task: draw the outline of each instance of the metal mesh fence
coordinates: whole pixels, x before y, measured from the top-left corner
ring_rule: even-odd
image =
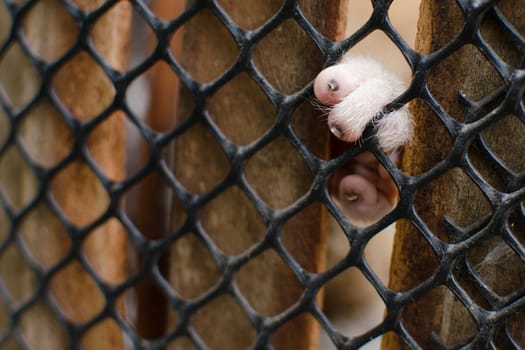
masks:
[[[461,24],[456,34],[437,50],[427,55],[416,52],[397,32],[387,17],[391,1],[372,1],[374,10],[369,20],[354,34],[338,43],[326,39],[305,14],[301,1],[284,1],[271,16],[249,31],[239,27],[219,1],[192,1],[177,18],[160,19],[143,0],[130,1],[136,21],[155,35],[156,43],[132,68],[124,68],[114,51],[124,51],[124,43],[107,48],[100,38],[111,39],[112,31],[104,32],[104,26],[115,25],[122,2],[115,1],[79,6],[68,1],[4,0],[0,5],[0,279],[0,349],[121,349],[209,349],[221,348],[220,341],[209,335],[215,328],[253,349],[294,348],[292,337],[287,347],[275,339],[287,324],[304,316],[329,336],[336,349],[355,349],[386,333],[396,334],[407,347],[504,348],[523,348],[524,276],[524,173],[521,147],[488,142],[483,132],[511,116],[515,124],[504,124],[500,135],[518,135],[525,118],[522,96],[525,85],[523,24],[510,22],[496,1],[456,1]],[[342,54],[376,30],[383,31],[401,51],[413,71],[410,88],[389,109],[416,100],[425,105],[450,137],[449,148],[430,167],[410,176],[394,168],[372,137],[333,159],[324,159],[300,138],[294,118],[297,108],[312,99],[311,77],[291,91],[282,92],[259,69],[253,53],[256,46],[287,20],[310,39],[326,66],[335,63]],[[370,150],[384,164],[400,189],[400,205],[389,215],[367,228],[357,228],[348,223],[328,193],[327,184],[335,170],[363,150]],[[434,253],[435,267],[412,288],[390,288],[380,280],[364,258],[364,247],[387,225],[401,219],[414,228]],[[357,268],[373,286],[386,306],[385,321],[357,336],[349,337],[335,327],[318,302],[319,291],[331,280],[349,268]],[[311,271],[292,254],[281,231],[298,215],[321,203],[342,227],[351,248],[345,258],[324,271]],[[224,27],[238,52],[226,67],[214,67],[218,74],[201,84],[169,47],[174,34],[201,14]],[[242,73],[258,88],[273,114],[264,132],[240,146],[215,121],[211,99]],[[425,221],[417,197],[421,190],[453,169],[460,169],[484,201],[483,215],[465,220],[446,220],[445,236]],[[433,74],[447,74],[438,67],[467,46],[473,47],[501,80],[488,94],[474,98],[454,89],[463,116],[454,116],[440,104],[443,93],[427,82]],[[134,102],[130,90],[135,81],[160,61],[180,80],[184,106],[179,109],[179,122],[162,131],[146,122],[130,107]],[[251,182],[249,161],[271,146],[288,150],[311,175],[310,181],[291,203],[275,202]],[[424,295],[444,287],[443,308],[466,310],[472,324],[465,338],[443,340],[443,332],[434,332],[421,342],[416,329],[407,325],[407,309]],[[210,205],[235,190],[237,221],[254,214],[260,234],[248,243],[216,242],[213,226],[203,225],[202,213],[219,212],[224,204]],[[230,168],[213,183],[190,189],[184,163],[170,164],[175,148],[194,148],[191,139],[204,133],[208,147],[199,150],[203,176],[215,176],[206,163],[214,164],[217,157]],[[156,227],[168,233],[143,232],[132,216],[152,203],[130,192],[154,173],[158,182],[156,197],[168,198],[154,220],[165,220]],[[282,308],[265,314],[257,307],[257,291],[289,279],[299,288]],[[133,171],[124,176],[117,168],[124,164],[121,156],[110,157],[125,122],[148,155],[127,154],[128,159],[138,158]],[[514,67],[499,56],[501,48],[489,45],[482,24],[488,22],[499,29],[500,41],[514,49]],[[135,287],[147,280],[157,300],[149,301],[150,314],[135,311],[143,301]],[[281,264],[287,268],[274,280],[247,267],[257,260],[263,265]],[[68,83],[67,74],[83,77],[101,76],[99,83],[68,96],[79,87]],[[71,31],[55,33],[45,19],[49,13],[62,13]],[[464,316],[440,310],[440,322],[461,328]],[[501,274],[514,275],[511,285],[491,285],[488,277]],[[155,323],[158,334],[148,337],[135,326],[141,323]],[[218,316],[210,316],[209,304],[226,304]],[[253,273],[252,285],[247,287],[237,275]],[[67,36],[63,50],[52,45],[57,36]],[[38,21],[39,12],[43,33],[31,27],[31,21]],[[263,181],[273,181],[281,176],[261,174]],[[484,255],[471,256],[474,249],[484,250]],[[189,265],[202,263],[206,273]],[[181,288],[183,278],[192,286],[188,289]],[[242,315],[244,325],[229,312]],[[423,320],[437,317],[430,314],[418,316]],[[372,136],[374,131],[371,125],[364,136]],[[134,32],[131,43],[142,37]],[[73,109],[78,98],[86,101]],[[206,275],[216,274],[208,285]],[[448,19],[435,20],[445,26]],[[489,165],[485,174],[480,164]],[[251,207],[248,215],[242,207]]]

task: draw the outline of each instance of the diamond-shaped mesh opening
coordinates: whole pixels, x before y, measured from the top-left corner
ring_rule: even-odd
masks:
[[[325,285],[324,308],[325,313],[335,327],[343,334],[348,337],[354,337],[362,334],[382,322],[385,306],[381,299],[371,284],[364,276],[359,269],[354,267],[346,270],[332,279]]]
[[[18,210],[28,205],[34,200],[38,193],[39,182],[37,177],[26,160],[22,155],[18,149],[13,146],[6,150],[0,157],[0,189],[11,210]]]
[[[320,203],[314,203],[302,210],[287,221],[283,226],[281,232],[282,241],[284,246],[298,264],[307,271],[315,273],[322,272],[325,268],[324,263],[326,251],[326,237],[318,235],[313,229],[322,225],[324,207],[323,209]]]
[[[473,113],[476,117],[469,115],[468,105],[463,101],[479,101],[495,92],[503,83],[497,71],[486,57],[473,45],[464,45],[459,49],[433,67],[428,78],[428,85],[432,95],[443,109],[452,117],[461,122],[470,123],[483,116],[483,112],[488,112],[498,100],[489,100],[482,104],[482,110]],[[445,81],[448,85],[446,90],[439,88]],[[472,73],[481,70],[486,73],[482,75],[477,75]],[[453,79],[458,76],[463,79]],[[464,58],[468,56],[468,60]]]
[[[243,192],[237,187],[232,187],[219,195],[202,208],[200,219],[203,225],[210,237],[225,254],[230,255],[240,254],[261,240],[264,236],[265,230],[265,226],[259,213]]]
[[[255,341],[256,335],[255,330],[244,312],[234,299],[226,295],[222,295],[214,299],[198,310],[192,318],[191,323],[201,338],[207,345],[209,349],[216,349],[218,350],[227,348],[233,338],[236,345],[238,343],[240,348],[249,348]]]
[[[342,213],[348,217],[350,222],[354,225],[360,227],[368,226],[382,216],[386,215],[394,209],[396,200],[398,196],[398,189],[391,177],[373,153],[367,152],[363,152],[350,159],[335,171],[330,179],[328,186],[337,206]],[[340,141],[336,141],[332,143],[332,152],[336,155],[340,155],[351,148],[350,144]]]
[[[99,179],[86,163],[79,161],[75,161],[59,171],[54,177],[51,182],[52,194],[56,204],[68,221],[77,226],[84,226],[88,225],[105,213],[109,206],[110,202],[109,196]]]
[[[124,228],[118,220],[113,218],[105,222],[92,231],[84,240],[82,246],[82,250],[85,257],[92,270],[101,281],[110,284],[116,284],[123,283],[127,277],[127,236]],[[112,257],[108,261],[108,256]]]
[[[193,108],[191,97],[186,86],[179,83],[179,79],[177,75],[169,65],[163,61],[158,61],[145,73],[133,80],[126,90],[126,104],[136,118],[144,125],[154,132],[165,132],[172,129],[175,125],[186,119]],[[181,109],[174,111],[177,101],[178,94],[188,96],[183,100],[188,104],[187,108]],[[126,140],[127,144],[134,144],[136,136],[126,134]],[[129,124],[137,123],[135,121],[131,123],[131,116]],[[135,128],[130,125],[131,129]]]
[[[176,139],[174,160],[175,172],[178,180],[190,193],[201,194],[208,192],[226,177],[229,168],[229,164],[224,152],[214,137],[205,126],[199,123],[194,126]]]
[[[71,341],[64,326],[61,321],[50,307],[42,300],[39,300],[22,313],[18,322],[24,338],[25,342],[29,345],[30,349],[40,349],[44,348],[55,349],[60,349],[67,348]],[[44,328],[39,321],[43,319],[47,320]]]
[[[442,240],[448,242],[457,242],[463,240],[469,236],[465,233],[450,230],[449,224],[468,230],[468,227],[478,225],[492,213],[490,203],[478,186],[464,172],[459,169],[452,169],[441,176],[427,186],[422,187],[419,189],[415,199],[415,208],[418,213],[432,232]],[[432,192],[439,186],[448,186],[454,188],[452,192],[454,196],[454,200],[449,202],[440,208],[440,212],[428,210],[430,204],[427,199]],[[458,208],[462,206],[469,209],[461,211]]]
[[[42,100],[33,107],[25,116],[21,122],[18,136],[23,147],[30,157],[32,161],[41,166],[48,168],[56,165],[70,154],[74,140],[73,134],[57,109],[48,100]]]
[[[278,255],[274,250],[267,250],[242,266],[236,276],[236,283],[241,292],[255,310],[260,314],[265,316],[275,315],[283,311],[298,301],[302,292],[302,288],[292,271]],[[278,280],[281,287],[278,290],[272,287]],[[262,280],[267,282],[263,285],[256,284],[256,282]]]
[[[19,44],[15,43],[9,46],[0,56],[0,97],[5,98],[6,102],[14,109],[19,109],[25,106],[37,95],[41,82],[41,77],[31,62],[30,59]]]
[[[102,292],[93,279],[79,262],[73,261],[56,272],[51,278],[49,282],[49,287],[51,296],[61,315],[71,322],[77,324],[85,323],[91,320],[99,314],[105,306],[106,301]],[[79,302],[80,298],[84,302]]]
[[[311,41],[306,39],[306,33],[294,20],[287,20],[282,23],[276,28],[265,36],[257,45],[253,53],[254,62],[257,67],[273,87],[284,94],[292,94],[304,86],[309,82],[315,78],[315,74],[295,69],[293,61],[284,60],[280,62],[281,66],[288,71],[286,78],[275,76],[275,74],[271,74],[273,67],[271,58],[273,52],[278,51],[282,53],[283,57],[294,57],[299,54],[309,59],[313,65],[319,65],[319,71],[322,67],[322,58],[320,52]],[[287,36],[282,34],[287,32]]]
[[[87,52],[80,52],[63,64],[54,76],[53,83],[54,90],[61,103],[72,113],[73,117],[80,121],[87,121],[96,117],[112,104],[115,93],[115,89],[111,81],[106,74],[93,58]]]
[[[191,76],[195,80],[202,83],[209,82],[217,78],[234,63],[238,55],[238,48],[231,34],[217,18],[211,10],[207,9],[203,9],[195,15],[179,29],[193,33],[197,36],[194,38],[184,36],[184,40],[189,40],[193,41],[195,45],[198,45],[198,50],[204,50],[207,54],[207,62],[200,65],[196,65],[190,60],[186,60],[183,66]]]
[[[231,80],[219,89],[210,99],[208,107],[211,117],[228,139],[233,143],[239,145],[245,145],[255,141],[270,129],[275,121],[275,110],[266,96],[257,84],[247,74],[242,73]],[[232,117],[232,116],[243,115],[242,119]],[[242,133],[237,132],[242,129]]]
[[[124,134],[123,129],[124,117],[120,111],[111,115],[101,123],[96,125],[87,138],[87,147],[90,158],[94,163],[97,170],[101,172],[106,179],[114,181],[122,180],[124,176],[125,155],[123,150]]]
[[[525,133],[525,123],[515,116],[510,115],[491,125],[481,133],[481,137],[490,151],[494,153],[496,159],[501,161],[504,168],[515,173],[520,173],[525,171],[525,160],[519,155],[524,153],[523,145],[517,144],[512,152],[507,152],[505,145],[503,145],[501,140],[505,137],[518,138]],[[503,191],[509,190],[507,186]],[[475,165],[478,169],[482,166]],[[488,178],[488,176],[484,176],[484,178]],[[499,172],[503,172],[501,169]]]
[[[60,58],[73,47],[78,36],[78,27],[64,5],[57,0],[38,1],[25,16],[23,23],[23,30],[24,38],[33,54],[42,60],[48,62],[53,62]],[[45,33],[45,40],[42,40],[42,33]],[[54,45],[48,45],[51,41]],[[44,21],[40,20],[45,17]]]
[[[485,284],[489,291],[493,292],[502,297],[507,295],[516,291],[524,291],[525,275],[525,264],[519,256],[513,251],[511,247],[500,238],[496,236],[485,242],[481,243],[469,250],[468,259],[473,269],[483,284]]]
[[[21,303],[26,302],[31,298],[38,288],[38,277],[28,264],[25,258],[15,244],[11,243],[7,248],[5,248],[0,256],[0,271],[2,276],[2,280],[9,298],[12,303]]]
[[[253,187],[259,196],[270,206],[276,208],[282,208],[291,204],[301,196],[305,194],[311,185],[312,180],[312,176],[305,176],[309,171],[308,167],[304,160],[288,141],[284,138],[280,137],[269,144],[258,152],[248,161],[245,171],[247,180]],[[266,184],[271,184],[270,189]]]
[[[249,348],[255,341],[256,334],[254,329],[246,315],[234,299],[226,295],[214,299],[196,312],[191,321],[195,329],[204,342],[205,342],[209,349],[225,349],[232,341],[237,344],[242,348]],[[212,332],[208,331],[213,328]]]
[[[46,204],[40,203],[24,217],[22,221],[19,225],[19,230],[18,234],[22,241],[25,249],[30,257],[44,269],[50,268],[66,257],[72,246],[71,240],[66,229],[55,215]],[[42,241],[46,242],[46,245],[42,245]]]
[[[206,246],[193,234],[186,234],[170,246],[169,279],[170,284],[177,294],[186,299],[193,299],[198,297],[208,291],[219,281],[221,276],[220,271],[217,265]]]

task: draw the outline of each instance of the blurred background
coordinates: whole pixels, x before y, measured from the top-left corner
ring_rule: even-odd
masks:
[[[361,334],[380,323],[383,317],[385,306],[377,293],[358,269],[354,268],[346,271],[328,283],[325,290],[324,310],[336,328],[347,336],[356,336]],[[395,72],[406,81],[410,80],[411,74],[410,68],[400,51],[390,39],[381,31],[376,30],[351,49],[348,53],[372,57],[381,62],[389,69]],[[394,0],[390,8],[389,15],[392,24],[408,45],[414,48],[420,0]],[[394,233],[394,224],[388,229],[382,232],[370,241],[365,250],[366,260],[386,286],[388,282],[388,277]],[[335,220],[331,220],[328,247],[328,268],[343,259],[350,249],[346,238]],[[364,24],[371,16],[373,8],[370,0],[349,0],[348,21],[346,28],[346,35],[350,36]],[[329,350],[336,349],[326,334],[322,329],[319,350]],[[366,344],[363,349],[371,350],[380,348],[380,337]]]

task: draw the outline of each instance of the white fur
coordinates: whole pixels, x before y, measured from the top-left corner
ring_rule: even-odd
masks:
[[[332,107],[328,117],[328,124],[337,126],[343,133],[341,140],[352,142],[360,138],[367,124],[382,111],[385,106],[403,93],[406,89],[406,84],[394,74],[388,71],[378,62],[370,58],[349,56],[340,63],[340,67],[346,71],[353,80],[345,83],[357,86],[353,91]],[[377,138],[380,145],[385,151],[389,152],[405,144],[412,135],[413,128],[411,115],[406,105],[399,109],[383,116],[377,123]]]

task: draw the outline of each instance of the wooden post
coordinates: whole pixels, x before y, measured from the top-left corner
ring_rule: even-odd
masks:
[[[50,186],[46,189],[52,196],[69,222],[78,227],[86,226],[105,212],[109,204],[109,197],[98,179],[83,159],[79,158],[60,170],[47,184],[39,181],[13,144],[0,159],[0,185],[12,210],[16,212],[31,202],[41,186]],[[114,87],[94,60],[86,52],[80,52],[58,69],[50,85],[67,109],[81,122],[89,121],[110,105],[114,95]],[[70,339],[45,301],[41,299],[21,315],[18,325],[30,347],[46,350],[68,348],[71,341],[85,349],[123,349],[123,333],[112,319],[106,319],[89,329],[80,339]],[[74,136],[49,100],[44,96],[18,123],[17,137],[35,162],[44,167],[53,166],[70,152]],[[25,37],[34,54],[49,62],[56,60],[72,46],[78,31],[70,15],[58,0],[41,0],[33,7],[23,21]],[[83,324],[104,310],[106,299],[78,260],[74,260],[53,275],[46,286],[49,294],[67,320],[74,324]],[[25,216],[16,230],[15,240],[22,242],[39,267],[45,271],[59,262],[74,248],[71,237],[50,209],[46,202],[42,201]],[[113,218],[96,227],[80,244],[82,252],[99,278],[109,285],[122,282],[126,276],[126,235],[120,223]],[[124,179],[124,140],[123,117],[122,113],[114,113],[87,136],[87,146],[94,161],[108,179],[117,181]],[[127,36],[129,31],[130,13],[129,3],[123,1],[112,7],[92,28],[91,35],[97,50],[112,67],[123,70],[125,66]],[[40,85],[40,78],[16,42],[1,59],[0,81],[7,93],[8,101],[14,111],[20,109],[35,95]],[[3,279],[14,303],[27,301],[42,283],[32,272],[13,241],[1,255],[0,267]],[[103,1],[72,1],[80,9],[90,11],[101,5]],[[0,221],[0,231],[6,232],[7,228]],[[11,349],[10,342],[5,347]]]
[[[436,235],[446,241],[452,241],[445,226],[445,216],[461,228],[477,222],[491,213],[489,204],[480,191],[462,170],[454,168],[418,192],[415,204],[419,214]],[[474,46],[466,45],[433,68],[428,80],[430,90],[449,114],[465,122],[465,108],[458,103],[458,94],[461,90],[470,100],[477,101],[504,85],[496,71],[487,60]],[[433,290],[415,301],[404,310],[402,319],[406,328],[422,348],[432,348],[432,334],[439,336],[441,342],[445,345],[453,346],[465,341],[476,334],[476,324],[466,308],[445,286]],[[400,221],[397,226],[390,277],[390,287],[395,290],[408,291],[430,276],[437,269],[437,260],[429,245],[415,227],[406,221]],[[407,174],[420,174],[436,165],[438,159],[444,159],[450,148],[449,136],[437,118],[422,101],[416,100],[411,106],[416,126],[414,139],[406,148],[402,167]],[[483,280],[496,291],[503,295],[523,286],[525,279],[525,268],[517,255],[499,238],[494,238],[470,250],[467,258]],[[442,47],[461,31],[464,19],[455,1],[423,0],[421,4],[416,47],[419,52],[428,54]],[[525,145],[522,122],[511,115],[484,130],[483,137],[494,152],[498,154],[511,169],[523,172]],[[508,33],[498,26],[488,15],[481,27],[482,36],[504,61],[516,68],[520,66],[520,57]],[[481,151],[471,146],[469,150],[469,157],[486,180],[498,190],[506,191],[499,177]],[[497,3],[499,8],[521,33],[525,32],[523,2],[510,0]],[[525,323],[522,316],[516,315],[510,323],[510,329],[516,341],[524,345]],[[481,300],[479,290],[472,286],[461,272],[455,271],[463,286],[472,298],[483,307],[487,307]],[[398,336],[389,333],[383,340],[383,349],[403,349],[408,348]],[[523,225],[515,225],[512,213],[509,218],[517,236],[523,236]]]
[[[290,19],[282,24],[259,43],[254,52],[254,59],[257,66],[274,86],[284,93],[294,92],[313,79],[322,68],[323,58],[301,28]],[[244,145],[254,141],[270,128],[275,121],[275,110],[255,82],[245,73],[240,73],[216,93],[209,101],[209,112],[221,130],[234,143]],[[268,204],[277,208],[290,204],[309,188],[311,173],[289,143],[282,136],[260,151],[248,162],[245,173],[251,184]],[[239,188],[230,188],[206,206],[200,214],[201,223],[214,241],[226,254],[233,255],[240,253],[262,239],[265,227],[260,216]],[[273,250],[268,250],[253,259],[236,274],[235,281],[245,297],[261,315],[275,315],[293,304],[300,297],[301,289],[291,271]],[[211,81],[232,64],[238,55],[238,49],[228,32],[209,10],[204,10],[185,25],[183,57],[185,67],[197,81]],[[182,135],[175,146],[174,171],[181,183],[192,193],[204,193],[210,190],[227,174],[230,166],[213,138],[202,125],[196,125]],[[246,316],[229,296],[222,295],[203,307],[192,319],[192,325],[211,349],[242,349],[254,343],[256,335]],[[169,280],[176,291],[185,298],[195,298],[210,289],[220,279],[220,272],[202,243],[191,234],[175,242],[172,249]],[[320,205],[315,203],[287,223],[281,234],[289,251],[309,271],[323,270],[326,240],[325,214]],[[302,9],[317,28],[333,40],[343,35],[346,1],[321,2],[308,0],[301,2]],[[274,349],[315,349],[317,342],[317,324],[308,315],[300,315],[279,329],[272,339]],[[240,1],[228,0],[220,4],[240,26],[246,29],[254,29],[261,25],[280,8],[282,1]],[[326,154],[328,134],[316,111],[307,107],[298,110],[300,120],[297,132],[313,145],[313,151],[319,154]],[[192,100],[187,96],[181,96],[181,109],[189,113]],[[179,208],[172,212],[174,230],[184,214]]]
[[[134,223],[141,231],[144,236],[150,239],[158,239],[165,236],[168,231],[169,203],[168,193],[169,188],[160,172],[154,171],[138,184],[127,198],[127,207]],[[145,122],[153,130],[157,132],[167,132],[175,125],[175,116],[179,90],[179,81],[176,75],[167,64],[155,64],[148,72],[150,99]],[[139,334],[146,339],[153,339],[162,336],[165,332],[168,304],[167,299],[162,292],[153,278],[148,277],[136,284],[137,300],[137,322],[136,327]],[[185,1],[161,0],[152,1],[152,9],[162,19],[173,19],[182,13]],[[171,41],[171,48],[175,58],[180,59],[182,47],[182,31],[178,30],[174,35]],[[150,150],[144,147],[137,150],[143,164],[149,160]],[[159,263],[161,272],[167,272],[166,259],[160,258]],[[145,45],[156,45],[156,41],[146,43]]]

